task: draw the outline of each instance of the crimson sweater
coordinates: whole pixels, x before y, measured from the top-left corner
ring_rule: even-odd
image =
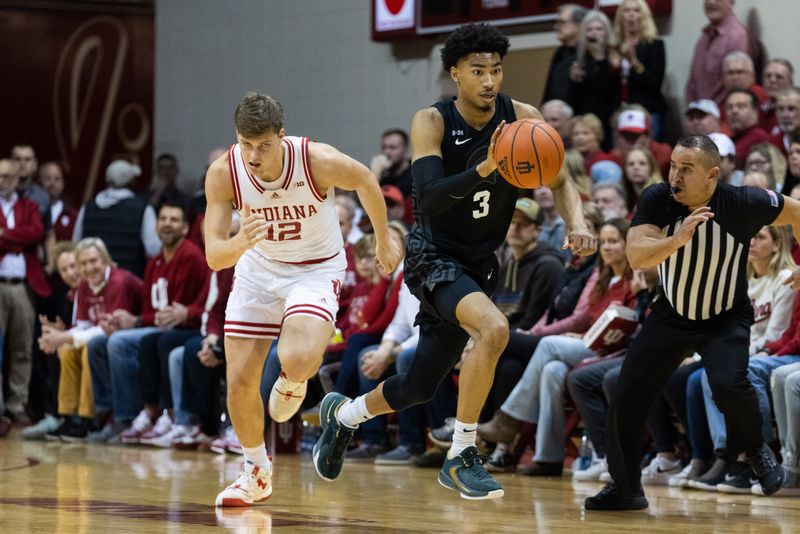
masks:
[[[210,273],[203,253],[193,242],[183,239],[179,244],[172,259],[168,263],[164,257],[163,252],[149,261],[145,270],[143,290],[141,326],[154,326],[155,312],[176,301],[188,307],[188,318],[182,327],[199,328],[202,309],[191,305],[203,290]]]

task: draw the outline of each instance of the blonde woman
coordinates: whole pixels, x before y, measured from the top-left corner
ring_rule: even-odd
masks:
[[[598,117],[603,125],[607,142],[611,139],[610,120],[612,113],[619,105],[619,80],[617,71],[610,63],[609,59],[611,34],[612,33],[610,21],[602,12],[591,9],[584,18],[580,27],[577,48],[577,58],[570,71],[570,80],[568,102],[578,114],[592,113]]]
[[[577,150],[579,154],[583,157],[584,167],[584,174],[589,175],[591,166],[598,161],[607,160],[611,160],[620,163],[613,154],[603,151],[601,145],[605,135],[603,124],[597,116],[591,113],[574,117],[570,122],[570,139],[572,143],[572,150]]]
[[[652,152],[646,148],[633,148],[626,154],[623,164],[623,188],[625,189],[629,212],[633,213],[642,191],[651,185],[664,182],[663,178],[659,170],[658,164]]]
[[[744,168],[746,173],[753,172],[760,172],[767,176],[769,184],[769,188],[778,191],[784,192],[784,183],[786,175],[787,165],[787,161],[779,149],[770,143],[761,143],[752,147],[749,153],[746,157]]]
[[[634,103],[644,106],[652,116],[651,135],[655,140],[662,140],[663,118],[667,110],[666,101],[661,91],[666,62],[664,42],[658,38],[656,26],[651,12],[645,0],[624,0],[617,9],[613,24],[612,48],[609,56],[612,67],[618,69],[620,74],[620,99],[623,104]]]

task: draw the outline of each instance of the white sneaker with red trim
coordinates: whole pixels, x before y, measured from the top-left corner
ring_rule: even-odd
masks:
[[[282,371],[272,389],[269,398],[268,408],[270,417],[277,422],[284,422],[289,420],[299,409],[306,395],[307,387],[307,382],[303,382],[300,386],[295,389],[290,389],[288,380]]]
[[[272,494],[271,477],[271,466],[263,469],[245,462],[242,467],[242,472],[238,478],[218,495],[215,502],[215,506],[221,506],[226,507],[231,506],[238,507],[251,506],[256,503],[267,500]]]

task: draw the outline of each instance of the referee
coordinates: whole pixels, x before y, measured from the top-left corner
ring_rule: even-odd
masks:
[[[607,423],[609,471],[614,481],[584,502],[587,510],[625,510],[642,509],[648,506],[640,481],[641,446],[645,420],[650,406],[680,362],[696,351],[702,357],[715,401],[725,417],[728,450],[734,456],[743,451],[766,496],[779,490],[786,475],[763,440],[760,429],[762,420],[755,391],[747,377],[749,333],[754,318],[747,292],[746,264],[750,239],[765,225],[792,225],[796,237],[800,232],[800,202],[766,190],[750,187],[735,187],[718,181],[720,156],[715,144],[706,136],[694,135],[681,138],[672,152],[668,184],[656,184],[643,192],[627,239],[627,253],[631,267],[635,269],[658,267],[663,292],[655,301],[641,331],[629,348],[618,380],[616,393],[609,407]]]

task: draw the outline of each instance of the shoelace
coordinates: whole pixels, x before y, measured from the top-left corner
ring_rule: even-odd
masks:
[[[597,497],[604,497],[608,495],[617,491],[617,486],[613,483],[609,483],[604,486],[597,495]]]
[[[479,454],[472,451],[470,451],[465,454],[462,453],[462,461],[465,468],[471,470],[477,479],[485,479],[492,478],[490,474],[485,469],[483,466],[488,460],[488,456]]]
[[[758,476],[772,469],[774,464],[770,454],[763,448],[761,447],[753,457],[752,461],[754,474]]]

